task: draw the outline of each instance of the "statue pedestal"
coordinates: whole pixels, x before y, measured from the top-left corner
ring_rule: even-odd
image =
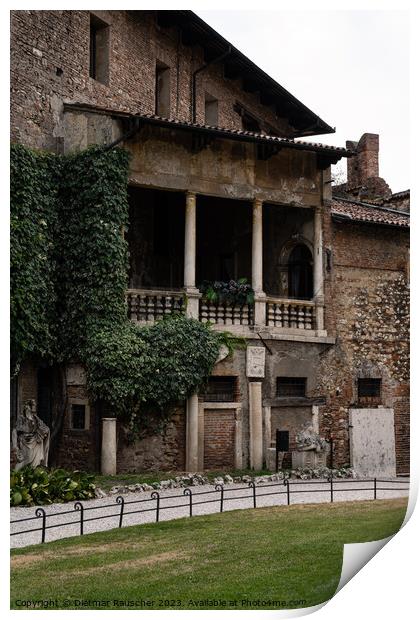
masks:
[[[313,469],[327,466],[327,451],[319,452],[314,451],[316,450],[308,450],[306,451],[292,451],[292,469],[305,468],[309,468]]]
[[[270,471],[276,472],[276,448],[268,448],[266,451],[266,468]],[[286,452],[279,452],[278,459],[278,466],[279,472],[282,468],[283,460],[285,453]]]

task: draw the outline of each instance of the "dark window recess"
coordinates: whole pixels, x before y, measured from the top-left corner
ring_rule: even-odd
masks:
[[[277,397],[306,397],[306,378],[302,377],[277,377]]]
[[[375,378],[359,378],[358,381],[358,397],[360,400],[365,399],[379,399],[381,395],[381,379]]]
[[[211,96],[207,94],[205,96],[205,125],[216,126],[218,125],[218,100]]]
[[[10,387],[10,429],[12,430],[16,423],[18,410],[18,380],[16,376],[11,380]]]
[[[307,246],[303,244],[298,244],[293,249],[289,257],[288,266],[288,276],[289,298],[296,299],[312,299],[313,295],[313,277],[312,256],[311,252]]]
[[[261,129],[262,129],[260,121],[254,116],[245,109],[239,102],[234,105],[234,110],[241,116],[242,124],[242,128],[244,131],[248,131],[256,133],[261,133]]]
[[[52,420],[52,369],[49,367],[39,367],[37,374],[37,414],[45,423],[45,424],[51,428]]]
[[[169,118],[170,114],[170,68],[157,60],[156,67],[155,94],[155,113],[159,116]]]
[[[245,113],[242,116],[242,130],[257,133],[261,133],[261,129],[260,125],[256,119]]]
[[[85,405],[81,404],[71,404],[71,415],[72,429],[79,430],[85,430],[86,424],[86,409]]]
[[[235,402],[237,399],[237,377],[210,377],[207,385],[203,393],[204,402]]]
[[[90,77],[106,85],[109,83],[109,26],[104,22],[92,14],[90,16]]]

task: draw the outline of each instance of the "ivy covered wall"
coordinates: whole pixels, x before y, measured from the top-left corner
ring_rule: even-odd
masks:
[[[11,350],[14,373],[18,370],[20,363],[29,357],[50,362],[65,364],[71,361],[83,363],[87,368],[88,391],[93,401],[101,400],[109,405],[109,409],[127,423],[134,435],[142,434],[150,427],[167,419],[173,404],[186,398],[200,387],[212,371],[221,344],[226,342],[226,335],[211,331],[210,327],[183,315],[175,315],[151,326],[136,326],[128,320],[125,298],[128,268],[128,250],[124,235],[128,222],[127,188],[129,155],[122,149],[107,150],[96,146],[77,154],[58,156],[31,151],[13,144],[11,152],[12,187],[11,200],[11,303],[12,307]]]

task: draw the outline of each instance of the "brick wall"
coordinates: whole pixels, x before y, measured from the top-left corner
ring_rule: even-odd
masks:
[[[60,436],[56,460],[59,466],[70,470],[77,469],[88,471],[99,471],[100,467],[100,422],[99,413],[94,407],[90,406],[90,415],[89,428],[86,430],[76,430],[71,428],[71,404],[73,400],[88,402],[86,387],[70,385],[67,388],[67,405],[64,416],[62,432]]]
[[[170,67],[171,89],[170,117],[191,121],[191,73],[203,64],[203,50],[198,46],[185,46],[180,43],[176,28],[160,28],[156,24],[153,12],[97,11],[92,12],[110,25],[109,85],[105,85],[89,77],[89,47],[90,15],[88,11],[12,11],[11,28],[11,139],[35,148],[60,149],[60,139],[63,135],[62,120],[62,102],[81,102],[134,112],[154,113],[155,101],[155,78],[156,60]],[[291,129],[284,120],[277,118],[272,107],[260,104],[258,95],[242,92],[240,80],[224,79],[221,65],[215,65],[199,74],[197,85],[197,103],[198,121],[203,121],[204,97],[205,89],[219,99],[219,125],[231,128],[241,128],[241,118],[232,108],[238,99],[253,113],[288,135]]]
[[[321,431],[327,433],[331,429],[335,438],[335,462],[340,465],[349,461],[348,408],[357,405],[357,377],[382,377],[381,405],[394,408],[397,467],[397,473],[406,473],[409,469],[409,404],[408,397],[409,375],[409,295],[406,276],[409,237],[407,231],[391,228],[350,223],[340,224],[332,223],[327,212],[324,224],[324,244],[332,250],[332,269],[326,276],[326,324],[328,333],[337,337],[336,345],[327,350],[321,355],[318,376],[318,393],[327,397],[327,404],[321,410]]]
[[[228,409],[226,410],[216,409],[218,410],[205,409],[204,414],[204,469],[232,469],[234,465],[235,425],[234,411]]]

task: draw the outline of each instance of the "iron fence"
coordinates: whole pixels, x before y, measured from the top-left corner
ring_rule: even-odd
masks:
[[[155,512],[155,521],[159,522],[161,511],[166,509],[187,508],[189,517],[193,517],[193,507],[205,504],[219,502],[219,512],[223,512],[225,502],[246,499],[250,499],[250,507],[257,508],[257,499],[274,495],[285,495],[287,505],[292,505],[292,496],[296,494],[322,492],[328,493],[330,502],[334,502],[334,496],[335,492],[362,491],[373,493],[373,500],[377,500],[379,491],[409,491],[409,486],[402,487],[393,485],[405,485],[409,484],[407,480],[384,480],[375,478],[369,479],[336,479],[330,478],[326,480],[285,480],[268,484],[256,485],[254,481],[249,482],[247,486],[242,487],[230,486],[226,487],[222,484],[216,484],[214,489],[205,491],[194,491],[189,487],[185,488],[182,494],[161,496],[157,490],[152,492],[150,498],[127,500],[121,495],[116,497],[115,503],[92,506],[85,506],[79,501],[75,502],[73,509],[47,514],[44,508],[38,506],[35,510],[35,516],[12,520],[11,525],[35,521],[40,525],[38,527],[10,532],[11,536],[21,535],[41,531],[41,543],[45,543],[47,529],[79,524],[79,534],[84,536],[84,527],[86,523],[101,519],[118,518],[118,528],[123,527],[124,517],[129,515],[150,512]],[[86,517],[86,513],[109,508],[114,508],[119,506],[118,512],[106,515]],[[79,517],[75,520],[56,523],[50,523],[53,518],[71,514]],[[178,504],[162,505],[166,500],[182,497],[188,498],[187,503]],[[155,504],[151,507],[135,510],[130,510],[131,505],[150,503]],[[231,491],[247,491],[247,495],[229,496]],[[201,496],[217,494],[214,499],[201,499]],[[372,486],[366,486],[355,488],[352,484],[359,485],[372,483]],[[312,487],[303,489],[293,488],[305,485]],[[351,485],[347,488],[339,487],[343,483]],[[313,488],[313,485],[325,485],[321,488]],[[263,492],[267,489],[276,489],[268,492]],[[392,486],[380,486],[384,484]]]

